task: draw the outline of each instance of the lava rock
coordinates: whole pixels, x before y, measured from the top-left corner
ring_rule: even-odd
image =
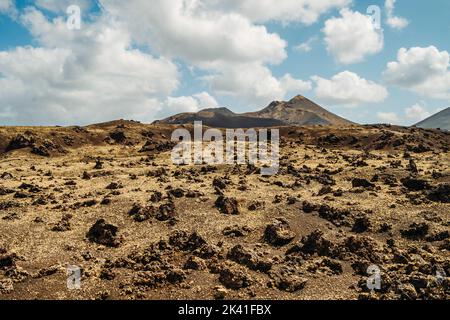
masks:
[[[220,196],[219,196],[215,203],[216,208],[218,208],[221,213],[229,215],[237,215],[241,212],[239,212],[239,208],[237,200],[234,198],[229,198],[222,195]]]
[[[117,247],[121,244],[121,240],[117,238],[118,227],[111,224],[106,223],[105,219],[100,219],[91,227],[86,236],[90,241],[109,247]]]
[[[273,223],[267,226],[264,233],[264,240],[268,243],[274,246],[283,246],[288,244],[295,238],[296,234],[291,230],[288,222],[284,219],[276,219]]]
[[[352,184],[353,188],[357,188],[361,187],[362,188],[374,188],[375,186],[376,185],[372,183],[366,179],[359,178],[355,178],[352,180]]]

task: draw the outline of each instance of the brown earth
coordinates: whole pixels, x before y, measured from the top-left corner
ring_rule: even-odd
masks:
[[[52,128],[44,127],[0,127],[0,299],[328,299],[449,299],[450,249],[450,134],[436,130],[382,126],[310,127],[282,127],[280,170],[277,176],[263,177],[253,165],[173,166],[170,158],[172,125],[146,125],[135,122],[118,121],[87,127]],[[366,287],[367,270],[373,264],[381,269],[381,290],[370,292]],[[67,268],[70,264],[82,268],[81,290],[67,289]]]

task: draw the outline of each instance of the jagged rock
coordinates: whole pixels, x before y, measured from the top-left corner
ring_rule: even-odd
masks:
[[[287,267],[282,267],[271,273],[275,287],[282,291],[287,291],[285,292],[293,293],[303,289],[306,285],[308,281],[306,278],[302,277],[295,273],[295,271]]]
[[[125,142],[127,138],[124,132],[119,130],[117,131],[111,132],[109,135],[109,137],[117,143],[121,143]]]
[[[246,226],[242,226],[234,225],[235,226],[227,227],[222,231],[222,233],[224,236],[233,237],[242,237],[246,236],[251,232],[251,228],[250,228]]]
[[[422,239],[428,234],[429,229],[429,225],[425,223],[414,223],[410,225],[408,229],[401,230],[401,232],[402,236],[406,238],[415,240]]]
[[[176,214],[175,211],[175,207],[174,203],[170,202],[169,203],[160,205],[160,206],[156,213],[155,214],[155,218],[160,221],[166,221],[174,219]]]
[[[109,247],[118,247],[122,241],[117,237],[118,227],[111,224],[106,223],[105,219],[100,219],[91,227],[86,236],[90,241]]]
[[[428,189],[430,188],[428,181],[421,179],[409,177],[401,180],[402,184],[408,189],[412,191],[420,191]]]
[[[274,246],[283,246],[288,244],[294,239],[296,235],[290,228],[288,221],[281,219],[276,219],[273,223],[267,226],[264,233],[264,240],[270,244]]]
[[[428,197],[431,201],[438,202],[446,203],[450,203],[450,184],[442,184],[436,187],[435,187],[429,192]]]
[[[206,269],[206,264],[204,260],[198,257],[194,256],[190,256],[184,265],[184,269],[198,270],[202,270]]]
[[[215,205],[219,210],[221,213],[229,215],[238,215],[239,213],[239,208],[237,200],[234,198],[229,198],[222,195],[220,196],[219,196],[215,203]]]
[[[251,281],[247,273],[242,269],[236,266],[231,266],[223,268],[220,272],[219,281],[227,288],[235,290],[251,286]]]
[[[352,184],[353,188],[374,188],[375,186],[376,185],[370,182],[366,179],[359,178],[355,178],[352,180]]]
[[[258,257],[257,254],[250,250],[245,248],[241,245],[237,245],[231,249],[227,255],[227,258],[242,265],[244,265],[253,270],[265,272],[269,271],[272,267],[272,263]]]
[[[27,135],[25,135],[19,134],[10,141],[6,149],[6,152],[24,148],[31,147],[34,145],[35,141],[34,137]]]
[[[175,230],[169,237],[169,244],[181,250],[186,251],[193,251],[198,249],[207,244],[207,242],[196,232],[189,234],[185,231]]]
[[[12,280],[10,279],[0,279],[0,294],[9,294],[13,292],[14,290],[14,285]]]
[[[332,242],[328,240],[323,237],[324,233],[320,230],[316,230],[307,236],[302,238],[299,243],[290,248],[286,253],[287,255],[295,253],[301,253],[305,254],[312,255],[316,254],[320,256],[326,256],[333,257],[334,255],[335,247]]]

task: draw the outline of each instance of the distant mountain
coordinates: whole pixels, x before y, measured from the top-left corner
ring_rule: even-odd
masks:
[[[277,119],[289,125],[347,125],[353,123],[328,111],[305,97],[299,95],[288,102],[280,102],[276,101],[271,103],[268,107],[258,112],[250,113],[246,114],[251,117]]]
[[[233,112],[226,108],[216,108],[212,109],[207,109],[200,111],[197,113],[183,113],[172,116],[163,120],[153,122],[156,124],[160,123],[171,124],[192,124],[196,121],[202,121],[204,125],[211,127],[222,128],[242,128],[265,127],[283,126],[285,124],[281,121],[273,119],[261,119],[256,117],[252,117],[244,115],[240,115]]]
[[[420,122],[415,125],[417,127],[428,129],[435,129],[439,128],[445,130],[449,130],[450,132],[450,107],[446,109]]]
[[[241,114],[237,114],[226,108],[205,109],[197,113],[183,113],[172,116],[163,120],[157,121],[154,123],[177,124],[188,124],[197,121],[202,121],[204,125],[212,127],[225,128],[241,128],[264,127],[269,127],[289,125],[348,125],[353,123],[330,112],[302,96],[298,96],[287,102],[275,101],[261,111]]]

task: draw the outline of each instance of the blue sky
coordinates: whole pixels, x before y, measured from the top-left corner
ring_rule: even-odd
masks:
[[[150,121],[178,112],[193,111],[208,107],[226,106],[237,112],[260,109],[274,100],[288,99],[297,94],[302,94],[334,112],[358,123],[386,122],[410,125],[450,105],[450,73],[449,68],[450,36],[450,1],[386,0],[361,1],[341,0],[323,1],[324,7],[311,6],[312,0],[282,0],[278,1],[232,0],[226,5],[216,0],[181,0],[129,1],[127,6],[117,0],[59,0],[16,1],[0,0],[0,125],[56,124],[60,125],[79,124],[123,118]],[[81,13],[81,30],[68,30],[65,26],[68,16],[65,9],[72,4],[80,5]],[[368,23],[367,9],[371,4],[379,7],[381,16],[381,30]],[[396,56],[403,47],[403,59]]]

